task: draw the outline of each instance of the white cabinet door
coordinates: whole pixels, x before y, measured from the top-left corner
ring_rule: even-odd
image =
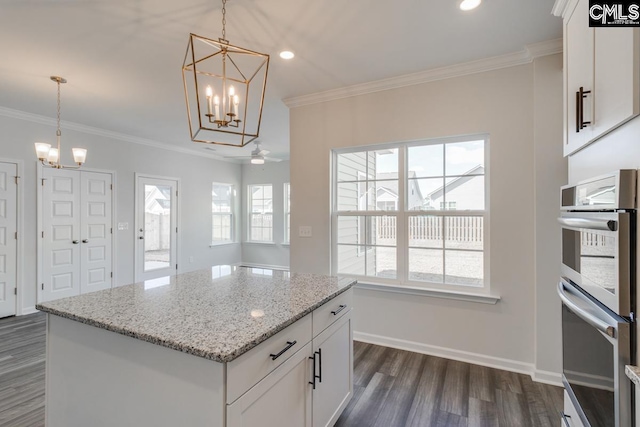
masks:
[[[14,291],[16,289],[17,271],[17,241],[15,237],[17,229],[17,185],[15,181],[17,174],[17,168],[16,164],[6,163],[0,163],[0,317],[10,316],[16,314],[16,301]]]
[[[227,406],[227,427],[300,427],[311,426],[311,412],[312,386],[308,383],[311,379],[311,343],[309,343],[258,383],[232,404]]]
[[[42,233],[40,237],[42,244],[42,301],[46,301],[73,296],[80,294],[80,174],[76,171],[48,169],[43,169],[42,218]]]
[[[595,29],[595,72],[594,99],[595,105],[593,131],[592,140],[612,130],[636,116],[640,113],[640,29],[634,28],[606,28],[600,27]]]
[[[337,420],[352,396],[353,382],[353,346],[351,320],[350,312],[317,336],[313,341],[315,364],[315,371],[317,375],[315,389],[313,393],[313,427],[319,427],[332,426]]]
[[[565,134],[564,156],[566,156],[574,152],[591,140],[592,128],[588,125],[582,129],[577,122],[580,117],[578,107],[581,103],[584,108],[582,116],[585,121],[592,121],[593,110],[594,62],[594,29],[588,26],[589,0],[579,0],[573,10],[566,17],[564,26],[565,48]],[[581,87],[591,93],[581,100],[576,96]]]
[[[111,174],[88,172],[82,171],[81,176],[81,234],[81,281],[80,285],[81,293],[85,293],[110,288],[112,284],[112,209],[111,205],[112,201],[111,191],[112,178]]]

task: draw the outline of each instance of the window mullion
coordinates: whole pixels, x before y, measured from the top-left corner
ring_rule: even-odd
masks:
[[[398,154],[398,194],[399,198],[398,209],[396,216],[396,264],[397,278],[401,283],[405,282],[408,276],[407,272],[408,264],[408,245],[407,216],[406,214],[407,206],[406,194],[407,190],[407,150],[405,146],[400,146]]]

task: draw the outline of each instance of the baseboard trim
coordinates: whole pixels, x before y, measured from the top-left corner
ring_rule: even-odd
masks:
[[[18,314],[21,316],[23,315],[27,315],[37,313],[40,311],[36,309],[35,306],[31,306],[29,307],[24,307],[22,308],[20,313]]]
[[[562,380],[562,376],[560,373],[536,369],[532,372],[531,376],[534,381],[542,383],[556,386],[563,387]]]
[[[561,386],[560,375],[552,372],[536,370],[533,364],[524,362],[490,356],[437,346],[372,334],[355,331],[353,333],[353,339],[357,341],[425,354],[429,355],[508,371],[530,375],[532,380],[543,383]]]

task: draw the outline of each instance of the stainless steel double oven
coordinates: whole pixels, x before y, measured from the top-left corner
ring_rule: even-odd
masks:
[[[635,345],[633,337],[636,289],[635,284],[636,262],[636,190],[637,174],[635,170],[621,170],[608,175],[595,178],[562,188],[561,216],[559,220],[562,226],[562,277],[557,287],[562,304],[563,384],[582,425],[587,426],[625,427],[633,424],[633,399],[631,383],[625,376],[625,366],[635,361]]]

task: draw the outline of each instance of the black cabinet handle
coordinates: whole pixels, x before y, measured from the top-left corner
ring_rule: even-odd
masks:
[[[339,305],[338,309],[334,311],[331,311],[331,314],[336,315],[346,308],[348,306],[344,305]]]
[[[90,241],[88,239],[84,239],[83,238],[82,243],[87,243]]]
[[[585,91],[583,87],[580,87],[578,92],[576,92],[576,132],[578,132],[582,129],[591,124],[591,121],[584,121],[584,100],[587,95],[591,93],[591,91]]]
[[[571,427],[571,426],[568,420],[568,419],[572,418],[570,416],[565,414],[566,413],[561,412],[560,414],[565,426],[567,427]]]
[[[79,244],[79,241],[77,240],[73,240],[72,243],[75,244]]]
[[[321,349],[320,347],[316,353],[318,354],[319,358],[319,374],[318,379],[321,384],[322,380],[322,360]]]
[[[316,389],[316,377],[317,379],[316,372],[316,364],[315,355],[316,353],[314,352],[313,356],[309,357],[309,359],[313,361],[313,366],[312,381],[308,381],[310,382],[308,383],[312,385],[314,390]]]
[[[293,342],[287,341],[287,346],[277,354],[270,354],[270,358],[271,356],[272,360],[276,360],[278,358],[283,354],[297,343],[297,341],[291,341]]]

